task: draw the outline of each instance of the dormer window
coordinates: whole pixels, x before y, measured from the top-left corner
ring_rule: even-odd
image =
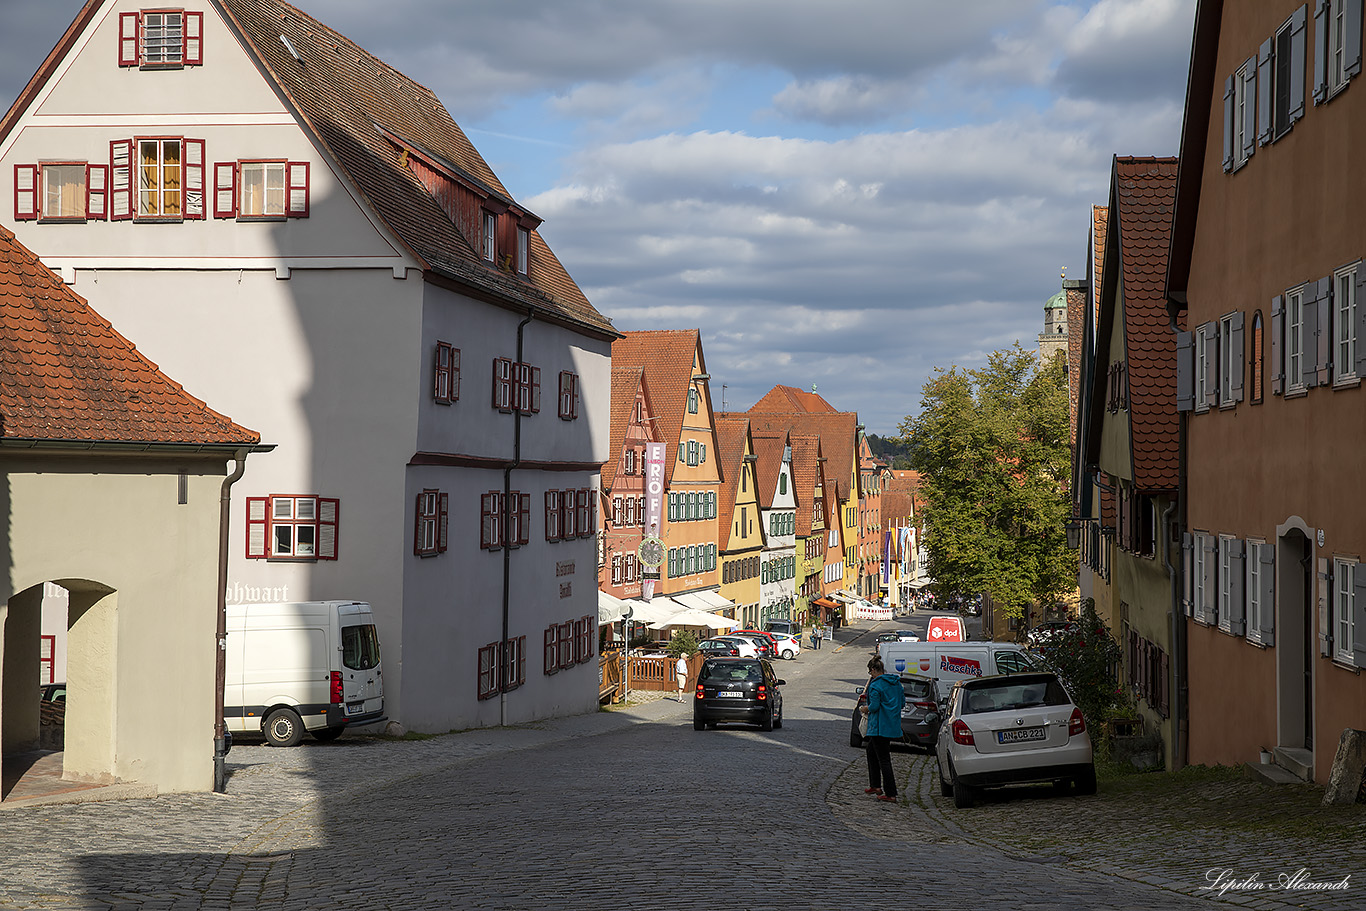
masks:
[[[182,9],[157,9],[120,14],[118,62],[122,67],[173,68],[202,64],[202,42],[203,12],[187,12]]]
[[[486,210],[482,210],[483,235],[482,240],[482,251],[483,259],[488,262],[496,262],[496,240],[497,216]]]
[[[519,227],[517,232],[518,244],[516,264],[516,269],[517,273],[524,276],[529,275],[529,243],[530,233],[529,229]]]

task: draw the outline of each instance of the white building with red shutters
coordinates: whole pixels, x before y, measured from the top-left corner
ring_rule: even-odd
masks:
[[[619,335],[583,294],[541,238],[538,217],[512,197],[434,95],[321,23],[278,0],[188,0],[176,10],[125,0],[90,0],[0,123],[0,220],[78,293],[99,297],[103,314],[162,368],[276,445],[234,489],[229,593],[270,593],[268,600],[369,600],[380,620],[387,714],[412,730],[441,731],[589,711],[596,706],[596,510],[599,466],[608,457],[611,341]]]

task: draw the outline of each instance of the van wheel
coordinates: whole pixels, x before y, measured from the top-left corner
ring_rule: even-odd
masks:
[[[332,742],[339,738],[345,729],[342,725],[323,728],[310,732],[315,739],[320,742]]]
[[[303,724],[298,714],[291,709],[281,708],[273,711],[267,716],[263,729],[266,738],[270,745],[280,747],[294,747],[301,741],[304,730]]]

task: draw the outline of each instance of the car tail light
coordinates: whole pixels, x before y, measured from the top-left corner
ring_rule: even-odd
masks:
[[[756,698],[760,701],[764,701],[766,698],[766,686],[763,684],[758,685]]]
[[[330,701],[334,704],[341,704],[344,700],[342,678],[341,672],[337,671],[332,671],[330,675]]]
[[[1086,728],[1084,718],[1079,708],[1074,708],[1069,720],[1068,731],[1069,736],[1074,736],[1085,732]]]
[[[973,734],[967,725],[960,719],[954,721],[951,727],[952,737],[955,743],[962,745],[976,745]]]
[[[699,682],[696,689],[696,699],[703,699],[705,696],[705,690],[703,685]]]
[[[912,704],[917,708],[927,711],[933,711],[936,707],[935,702],[925,702],[917,701]]]

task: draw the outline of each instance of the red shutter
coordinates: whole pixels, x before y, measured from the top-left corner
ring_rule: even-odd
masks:
[[[570,406],[570,415],[571,419],[577,419],[577,407],[579,399],[579,393],[577,380],[578,378],[576,374],[571,374],[571,390],[572,396]]]
[[[110,142],[109,220],[129,220],[133,218],[132,158],[133,144],[131,140],[118,140]]]
[[[543,644],[544,673],[548,675],[556,673],[559,667],[558,662],[557,626],[553,624],[544,631]]]
[[[517,544],[527,544],[529,540],[529,532],[530,494],[520,494],[518,506],[519,519],[518,538]]]
[[[435,351],[434,382],[433,392],[434,400],[439,403],[449,404],[452,398],[450,393],[451,379],[451,347],[443,342],[438,342]]]
[[[336,560],[338,556],[338,542],[339,500],[335,498],[320,498],[318,500],[318,535],[317,558],[323,560]]]
[[[539,413],[540,409],[541,379],[541,371],[539,367],[530,367],[531,381],[531,404],[530,413]]]
[[[286,213],[287,217],[309,217],[310,170],[310,162],[287,162],[287,194]]]
[[[415,518],[413,540],[413,553],[420,556],[424,552],[422,548],[422,524],[423,502],[425,493],[420,493],[416,495],[415,514]]]
[[[219,162],[214,164],[214,218],[234,218],[237,213],[236,200],[237,166],[236,162]]]
[[[37,218],[39,194],[38,187],[38,165],[17,164],[13,167],[15,171],[14,186],[14,216],[16,220],[33,220]]]
[[[546,541],[554,541],[559,538],[558,507],[558,491],[550,490],[544,494],[544,505],[545,513],[544,518]]]
[[[246,558],[264,558],[268,556],[269,497],[246,498],[247,517],[246,553]]]
[[[448,493],[441,492],[438,499],[437,534],[437,552],[443,552],[447,551],[448,533]]]
[[[572,622],[566,622],[559,625],[557,637],[559,648],[558,660],[561,667],[570,667],[574,662],[573,652],[574,648],[573,626]]]
[[[139,65],[139,52],[138,54],[140,14],[136,12],[119,14],[119,23],[118,66],[123,67]]]
[[[525,674],[526,636],[515,637],[517,660],[514,677],[516,684],[519,686],[525,683]]]
[[[596,618],[591,615],[587,615],[583,618],[584,628],[583,660],[589,660],[594,656],[595,652],[592,641]]]
[[[183,217],[188,220],[201,220],[205,218],[205,163],[204,140],[194,139],[183,140],[184,150]]]
[[[86,218],[93,220],[104,220],[107,214],[108,204],[108,165],[87,165],[86,172]]]
[[[460,389],[460,349],[451,348],[451,397],[452,401],[458,401]]]
[[[202,65],[203,59],[202,46],[203,12],[185,12],[183,47],[183,58],[185,65]]]

